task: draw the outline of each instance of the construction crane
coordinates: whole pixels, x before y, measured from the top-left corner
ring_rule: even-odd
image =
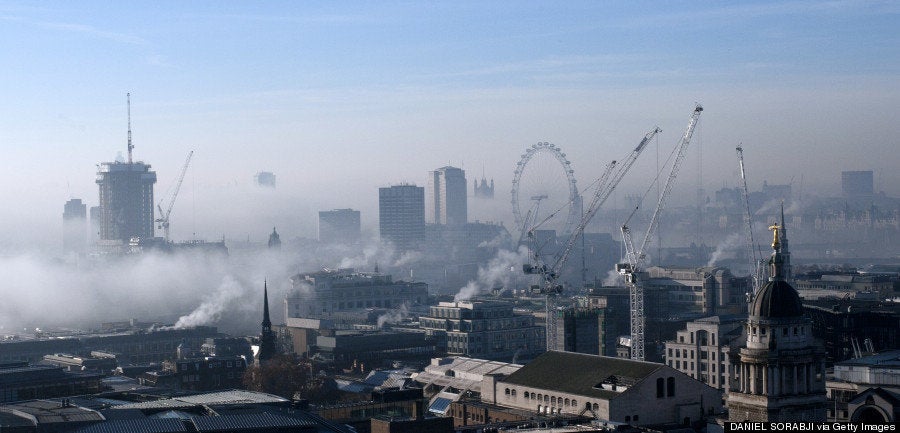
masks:
[[[751,280],[751,292],[747,295],[755,295],[760,286],[761,280],[761,268],[760,270],[761,255],[755,243],[753,235],[753,230],[752,217],[749,200],[749,192],[746,179],[745,168],[743,156],[743,149],[740,144],[736,149],[739,165],[742,184],[742,196],[744,203],[746,212],[744,217],[746,226],[748,231],[749,253],[748,259],[750,262],[749,272]]]
[[[629,293],[631,324],[631,359],[644,360],[644,327],[645,323],[644,310],[644,300],[642,282],[638,280],[638,273],[643,271],[643,266],[646,259],[646,249],[658,225],[659,216],[672,189],[681,164],[684,158],[700,115],[703,110],[701,105],[697,104],[690,117],[688,125],[676,148],[678,153],[673,163],[669,176],[659,197],[656,208],[651,218],[650,223],[639,249],[635,249],[630,229],[628,223],[638,210],[638,206],[626,220],[621,229],[626,250],[626,262],[618,264],[616,268],[619,273],[625,277],[625,282],[629,289]]]
[[[541,256],[535,250],[535,260],[536,266],[525,265],[523,272],[533,274],[540,274],[543,281],[542,290],[546,296],[547,317],[546,322],[547,349],[550,350],[550,345],[556,340],[557,334],[556,322],[552,316],[555,309],[555,296],[562,291],[562,287],[557,284],[557,280],[577,241],[590,221],[633,165],[648,143],[662,130],[655,126],[651,131],[647,133],[636,147],[625,159],[623,163],[619,164],[615,161],[610,162],[597,182],[595,193],[587,209],[583,214],[579,223],[569,236],[564,248],[561,250],[553,264],[549,266],[541,262]],[[532,237],[536,226],[528,231],[530,237]]]
[[[130,97],[130,92],[126,94],[127,100],[127,116],[128,120],[127,141],[128,163],[132,165],[133,159],[132,160],[133,151],[132,135],[131,122]]]
[[[157,205],[161,216],[154,221],[159,225],[156,227],[164,230],[164,237],[166,242],[169,243],[169,218],[179,191],[183,181],[193,153],[193,151],[190,151],[186,159],[180,174],[178,178],[170,198],[168,206],[165,212],[163,210],[161,206],[162,200]]]

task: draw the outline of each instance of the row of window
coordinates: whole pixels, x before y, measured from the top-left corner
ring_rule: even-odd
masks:
[[[572,399],[554,396],[547,394],[537,393],[525,391],[523,397],[530,400],[547,403],[554,407],[561,406],[570,407],[576,407],[578,403],[576,399]],[[517,398],[517,390],[515,389],[506,388],[505,393],[506,397]]]

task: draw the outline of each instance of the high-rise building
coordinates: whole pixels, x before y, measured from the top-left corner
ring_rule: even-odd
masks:
[[[80,253],[85,252],[87,245],[87,210],[86,206],[81,199],[71,199],[65,203],[63,215],[63,251],[66,253]]]
[[[844,198],[871,198],[874,193],[874,180],[873,171],[842,171],[842,190]]]
[[[149,238],[154,237],[154,202],[153,187],[156,181],[156,173],[150,170],[151,166],[142,162],[101,162],[96,181],[99,187],[100,240],[120,240],[127,244],[132,237]]]
[[[349,244],[354,244],[360,241],[361,235],[360,212],[352,209],[336,209],[329,211],[320,211],[318,223],[318,239],[320,243]]]
[[[120,241],[126,245],[134,237],[146,239],[154,238],[154,204],[153,187],[157,180],[156,173],[150,170],[151,165],[133,161],[133,147],[131,137],[130,94],[128,94],[128,139],[127,143],[128,155],[127,161],[104,162],[99,165],[96,181],[99,187],[100,241]]]
[[[746,328],[746,345],[729,360],[732,367],[727,404],[730,421],[778,422],[791,421],[822,422],[826,421],[825,352],[823,345],[814,338],[811,320],[805,316],[798,293],[785,279],[784,258],[779,240],[779,226],[774,226],[773,254],[770,260],[770,277],[768,283],[759,290],[751,303]]]
[[[424,188],[409,184],[403,184],[379,188],[379,223],[381,240],[392,242],[400,250],[416,249],[424,240],[425,234],[425,209]]]
[[[454,225],[461,225],[467,223],[467,184],[464,170],[448,166],[429,172],[428,185],[426,196],[426,222],[433,224]]]

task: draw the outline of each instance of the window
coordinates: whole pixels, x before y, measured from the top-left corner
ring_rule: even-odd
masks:
[[[670,397],[674,397],[675,395],[675,381],[674,377],[668,377],[667,380],[667,396]]]
[[[516,398],[515,397],[517,396],[517,392],[516,389],[513,389],[511,392],[512,397]]]
[[[625,418],[625,422],[631,422],[631,416],[626,416]]]
[[[505,390],[505,395],[509,396],[510,394],[510,390],[511,389],[507,388]]]
[[[525,399],[529,398],[529,392],[527,391],[525,391],[523,395]]]

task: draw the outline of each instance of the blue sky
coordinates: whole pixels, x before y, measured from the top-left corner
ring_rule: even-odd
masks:
[[[662,126],[661,146],[675,144],[696,101],[706,106],[697,138],[703,157],[692,162],[709,191],[736,183],[735,145],[743,142],[751,184],[796,182],[802,175],[806,188],[836,194],[841,169],[875,169],[876,187],[900,196],[897,145],[900,128],[900,3],[884,1],[686,2],[29,2],[0,1],[0,61],[3,66],[0,103],[1,201],[20,203],[1,212],[0,218],[24,229],[0,236],[0,243],[57,242],[62,203],[72,195],[96,204],[95,164],[125,150],[125,92],[131,92],[136,156],[152,164],[159,175],[158,198],[170,187],[189,149],[197,152],[172,221],[175,236],[262,235],[277,224],[289,235],[314,237],[316,210],[343,207],[362,209],[364,225],[376,224],[377,187],[403,181],[423,183],[427,171],[450,163],[498,180],[497,209],[469,209],[483,219],[506,210],[509,181],[521,151],[537,141],[553,141],[567,152],[582,185],[590,182],[608,160],[621,158],[654,125]],[[274,170],[280,182],[277,192],[264,197],[248,186],[258,170]],[[638,164],[622,193],[637,192],[652,169]],[[682,176],[684,185],[696,185],[696,169]],[[227,210],[214,204],[227,197],[236,200]],[[177,213],[193,222],[175,225]]]

